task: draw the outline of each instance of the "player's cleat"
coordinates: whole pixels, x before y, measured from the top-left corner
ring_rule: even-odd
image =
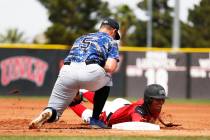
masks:
[[[41,127],[52,115],[52,110],[51,109],[47,109],[43,111],[38,117],[31,121],[31,123],[29,125],[29,129],[36,129]]]
[[[96,119],[91,117],[90,120],[90,127],[96,129],[101,129],[99,128],[106,129],[110,129],[110,127],[108,127],[108,126],[104,124],[105,123],[100,120],[98,120]]]

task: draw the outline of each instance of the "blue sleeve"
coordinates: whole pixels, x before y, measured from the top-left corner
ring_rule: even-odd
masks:
[[[108,58],[112,58],[117,60],[118,63],[119,61],[119,50],[118,45],[116,41],[112,41],[110,44],[108,54]]]

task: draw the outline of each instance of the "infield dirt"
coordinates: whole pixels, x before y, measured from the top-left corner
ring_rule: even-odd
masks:
[[[28,125],[31,120],[32,119],[41,112],[43,108],[47,105],[48,98],[23,98],[19,97],[15,98],[0,97],[0,135],[15,135],[13,136],[22,135],[27,136],[31,135],[38,136],[44,135],[45,136],[210,136],[210,104],[194,104],[168,103],[166,102],[163,108],[163,112],[169,114],[175,123],[183,124],[181,125],[183,126],[168,128],[161,126],[161,131],[131,131],[107,129],[90,129],[88,125],[83,123],[81,119],[70,110],[68,108],[58,122],[50,124],[46,124],[40,129],[28,129]],[[89,103],[85,103],[86,106],[90,108],[93,106]]]

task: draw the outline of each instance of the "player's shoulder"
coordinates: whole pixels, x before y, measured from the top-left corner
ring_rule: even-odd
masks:
[[[86,37],[90,38],[94,38],[96,40],[103,41],[101,42],[106,42],[115,43],[115,40],[108,34],[104,32],[100,32],[98,31],[99,32],[89,33],[80,37],[81,38],[88,38]]]
[[[137,102],[133,103],[136,105],[135,108],[135,112],[143,116],[150,114],[149,113],[145,105],[144,106],[144,101],[141,97]]]
[[[136,103],[140,105],[142,105],[144,103],[144,99],[143,98],[139,98],[141,99],[138,99]]]
[[[81,36],[77,38],[76,37],[75,43],[77,43],[84,39],[87,35],[88,34],[86,34]]]
[[[101,40],[105,41],[109,41],[109,42],[113,41],[113,38],[108,34],[104,32],[96,32],[96,34],[99,38]]]
[[[110,40],[111,39],[109,35],[101,32],[96,32],[92,33],[89,33],[84,35],[78,38],[91,38],[93,40],[104,40],[105,38],[105,40],[109,39]]]
[[[146,109],[145,110],[144,106],[136,106],[135,108],[135,112],[143,116],[147,115],[148,113]]]

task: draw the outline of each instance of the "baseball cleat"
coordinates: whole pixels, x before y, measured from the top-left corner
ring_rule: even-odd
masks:
[[[31,123],[29,125],[29,129],[36,129],[41,127],[52,115],[52,110],[51,109],[47,109],[43,111],[38,117],[31,121]]]
[[[110,127],[108,127],[108,126],[104,124],[105,123],[100,120],[98,120],[94,118],[90,118],[90,127],[94,129],[110,129]]]

